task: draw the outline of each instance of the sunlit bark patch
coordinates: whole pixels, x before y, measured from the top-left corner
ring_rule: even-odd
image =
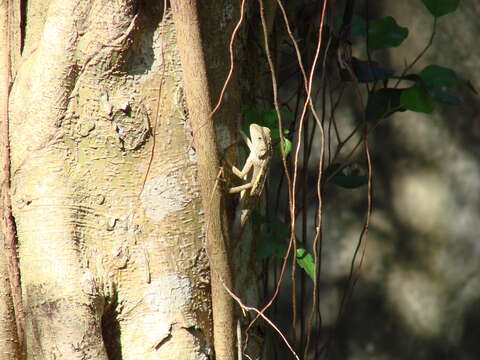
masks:
[[[180,171],[173,171],[168,174],[156,177],[147,182],[141,197],[142,204],[146,214],[150,218],[158,222],[162,220],[166,216],[171,213],[183,210],[189,203],[191,200],[191,195],[188,194],[188,183],[187,179],[183,179]]]

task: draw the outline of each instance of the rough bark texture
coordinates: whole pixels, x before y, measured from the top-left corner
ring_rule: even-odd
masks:
[[[137,3],[133,1],[29,1],[26,22],[25,45],[11,98],[13,208],[18,230],[23,299],[25,306],[28,359],[62,358],[95,359],[207,359],[213,347],[208,261],[202,242],[204,234],[203,211],[197,183],[196,154],[191,148],[191,130],[188,125],[180,62],[176,49],[176,37],[170,13],[155,2]]]
[[[2,250],[0,256],[0,354],[2,354],[2,358],[9,359],[20,359],[20,348],[17,337],[17,330],[15,320],[15,314],[10,288],[10,283],[8,275],[8,269],[7,260]],[[0,237],[3,244],[3,237],[1,234]]]
[[[15,225],[13,221],[10,193],[10,146],[9,141],[8,102],[11,79],[11,18],[11,1],[0,1],[0,47],[2,51],[0,55],[0,176],[0,226],[1,230],[0,237],[0,296],[0,354],[8,354],[10,359],[18,359],[23,348],[24,330],[24,316],[21,298],[20,279],[16,243]]]

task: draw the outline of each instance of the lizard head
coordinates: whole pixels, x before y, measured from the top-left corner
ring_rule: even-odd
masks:
[[[271,132],[269,128],[261,126],[257,124],[251,124],[249,129],[250,131],[250,138],[253,146],[257,151],[259,157],[269,156],[267,155],[271,153]]]

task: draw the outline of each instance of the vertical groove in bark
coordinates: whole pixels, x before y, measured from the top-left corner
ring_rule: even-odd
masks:
[[[12,297],[16,326],[16,334],[11,334],[12,339],[16,337],[15,341],[18,345],[17,351],[23,349],[24,331],[24,316],[21,295],[20,276],[16,246],[16,236],[15,225],[12,214],[12,209],[10,195],[10,156],[9,135],[8,112],[8,103],[10,83],[10,48],[9,13],[10,1],[4,0],[0,5],[0,18],[2,21],[0,24],[0,48],[3,49],[0,61],[0,97],[1,101],[0,108],[0,117],[1,155],[2,169],[1,190],[3,210],[2,213],[3,218],[2,222],[4,237],[4,243],[5,255],[7,262],[8,275],[10,286],[10,296]]]
[[[217,182],[217,177],[220,166],[220,162],[217,150],[213,120],[210,115],[212,110],[204,51],[202,45],[196,1],[174,0],[172,4],[177,36],[177,44],[181,58],[186,96],[189,112],[189,116],[193,131],[195,148],[197,152],[199,180],[205,214],[207,249],[211,270],[211,280],[213,315],[214,343],[216,358],[223,360],[235,359],[235,340],[234,329],[233,300],[224,288],[224,285],[232,289],[232,277],[227,249],[228,237],[225,212],[222,206],[222,194]]]

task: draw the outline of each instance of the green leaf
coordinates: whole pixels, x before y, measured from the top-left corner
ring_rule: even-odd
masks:
[[[434,88],[440,88],[444,87],[451,88],[456,86],[460,83],[454,71],[448,68],[443,67],[436,65],[429,65],[422,70],[419,75],[425,82],[425,83]]]
[[[351,59],[352,68],[359,82],[364,83],[371,82],[388,78],[394,74],[393,70],[386,69],[379,67],[377,62],[373,61],[363,61],[353,57]]]
[[[393,113],[399,111],[403,111],[405,110],[400,101],[402,90],[398,89],[388,88],[383,88],[369,94],[366,110],[366,117],[367,121],[376,121],[381,119],[387,117]]]
[[[360,187],[368,183],[368,177],[360,174],[359,168],[357,169],[337,163],[333,163],[325,170],[325,174],[326,178],[329,178],[329,182],[341,187],[349,189],[352,189]],[[336,174],[332,176],[332,174]]]
[[[367,176],[355,175],[348,175],[338,174],[333,177],[332,176],[331,182],[336,185],[347,189],[354,189],[365,185],[369,182]]]
[[[411,74],[401,77],[401,79],[412,81],[416,84],[413,87],[402,90],[402,105],[412,111],[431,113],[434,108],[434,104],[432,100],[442,103],[452,105],[460,105],[460,99],[455,95],[442,89],[451,88],[463,82],[457,78],[453,70],[435,65],[430,65],[423,69],[419,75],[415,74]]]
[[[432,97],[429,93],[425,86],[419,85],[421,84],[417,84],[409,88],[402,89],[400,99],[401,104],[407,109],[415,112],[428,113],[432,113],[435,108],[435,104]]]
[[[460,105],[461,103],[460,99],[455,95],[451,93],[438,89],[429,89],[429,91],[433,99],[438,102],[450,105]]]
[[[368,46],[370,50],[374,50],[386,48],[399,46],[405,39],[408,35],[408,28],[400,27],[392,17],[384,17],[373,21],[369,24],[368,33]]]
[[[459,4],[459,0],[422,0],[424,4],[432,15],[435,17],[440,17],[456,10]]]
[[[304,249],[302,248],[297,248],[297,252],[296,259],[297,263],[306,273],[309,277],[313,280],[315,276],[315,266],[313,258],[313,256]]]
[[[284,137],[283,140],[283,147],[285,155],[286,156],[291,152],[292,148],[292,143],[288,138]],[[278,149],[280,153],[281,156],[282,154],[282,150],[281,146],[282,142],[279,143],[279,147]]]

